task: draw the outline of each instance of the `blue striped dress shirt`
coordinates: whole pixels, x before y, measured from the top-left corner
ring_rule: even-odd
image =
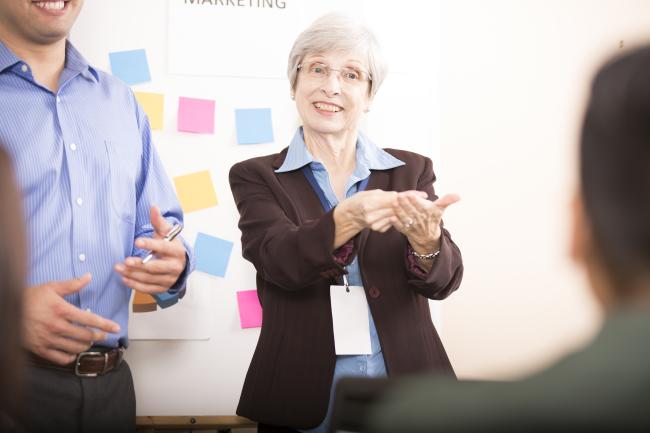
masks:
[[[304,433],[324,433],[328,431],[333,393],[336,383],[341,377],[365,376],[372,377],[379,377],[386,376],[386,370],[383,356],[377,332],[371,312],[368,309],[372,353],[368,355],[341,355],[337,356],[327,415],[320,425],[312,429],[299,430]],[[404,165],[404,162],[394,157],[380,148],[359,131],[356,146],[356,161],[355,169],[346,185],[346,199],[358,192],[359,183],[371,175],[371,170],[385,170]],[[324,165],[320,162],[314,159],[304,143],[303,131],[301,126],[296,133],[289,147],[285,160],[282,166],[275,172],[285,172],[299,169],[306,165],[310,167],[331,208],[335,207],[339,202],[331,186],[328,173]],[[356,257],[347,267],[349,285],[363,286],[360,268]]]
[[[127,327],[129,300],[132,292],[113,269],[114,265],[133,255],[142,257],[148,252],[135,248],[135,238],[153,235],[149,214],[150,206],[157,205],[169,223],[182,223],[183,215],[173,189],[153,146],[148,120],[130,88],[112,76],[92,68],[68,41],[65,62],[56,94],[36,82],[29,66],[0,42],[0,143],[12,157],[22,194],[29,241],[29,268],[28,285],[35,285],[78,277],[89,271],[93,277],[91,283],[78,293],[65,297],[72,305],[118,322],[121,328],[120,334],[110,334],[107,340],[98,344],[114,347],[128,344]],[[162,296],[169,304],[184,293],[187,276],[192,269],[192,255],[190,247],[185,243],[188,259],[186,269],[174,286]]]

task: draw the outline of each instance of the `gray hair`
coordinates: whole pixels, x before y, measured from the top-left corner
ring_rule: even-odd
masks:
[[[297,37],[289,55],[287,73],[292,91],[295,90],[298,74],[298,67],[306,56],[310,54],[319,54],[334,51],[348,51],[359,52],[367,58],[368,71],[371,78],[369,85],[369,92],[370,98],[374,96],[386,76],[387,68],[382,56],[376,37],[370,30],[349,17],[336,13],[330,13],[319,18],[315,21]]]

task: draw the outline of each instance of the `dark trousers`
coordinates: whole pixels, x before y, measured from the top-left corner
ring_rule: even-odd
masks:
[[[28,431],[36,433],[62,432],[71,433],[109,433],[135,432],[136,418],[136,406],[134,386],[129,366],[123,361],[117,368],[101,376],[85,378],[76,376],[72,371],[29,365],[26,374],[26,398],[24,408],[24,419],[20,422]]]

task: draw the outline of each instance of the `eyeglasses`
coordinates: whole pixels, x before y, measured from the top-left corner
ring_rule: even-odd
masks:
[[[310,62],[305,64],[301,64],[296,67],[298,71],[304,70],[310,78],[323,79],[330,76],[332,71],[337,71],[344,82],[351,84],[359,84],[366,81],[371,81],[372,79],[369,73],[360,69],[352,67],[344,67],[339,69],[335,69],[324,63],[320,62]]]

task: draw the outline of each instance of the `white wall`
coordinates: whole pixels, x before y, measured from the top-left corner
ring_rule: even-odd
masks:
[[[650,3],[646,0],[544,0],[451,0],[443,2],[442,107],[442,150],[441,183],[449,190],[458,191],[464,199],[446,218],[463,253],[466,271],[461,289],[443,304],[443,338],[458,374],[464,377],[489,378],[511,378],[535,370],[592,336],[601,320],[582,276],[568,259],[569,202],[576,180],[576,155],[579,126],[591,76],[606,55],[619,51],[619,41],[624,40],[624,49],[643,39],[650,42]]]

